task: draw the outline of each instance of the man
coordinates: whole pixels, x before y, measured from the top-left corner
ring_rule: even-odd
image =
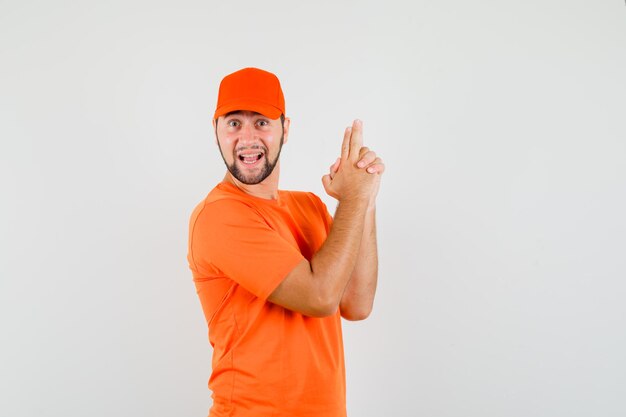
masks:
[[[289,135],[290,119],[285,116],[285,103],[279,80],[271,73],[254,68],[246,68],[226,76],[221,82],[213,124],[217,144],[227,168],[225,177],[194,210],[191,217],[188,260],[209,329],[209,339],[214,351],[209,386],[213,393],[213,404],[209,416],[311,416],[337,417],[346,415],[345,396],[345,373],[340,319],[361,320],[368,316],[372,308],[377,279],[377,258],[375,220],[375,201],[384,165],[374,152],[362,146],[362,124],[357,120],[345,131],[340,156],[322,180],[326,192],[339,202],[333,219],[320,199],[312,193],[279,190],[280,152]]]

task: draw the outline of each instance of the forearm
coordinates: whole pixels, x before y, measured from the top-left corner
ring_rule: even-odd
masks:
[[[362,238],[355,266],[341,299],[340,306],[341,313],[343,317],[349,320],[360,320],[365,318],[371,313],[377,285],[378,269],[378,259],[376,230],[375,209],[371,209],[366,213]]]
[[[331,304],[338,305],[356,265],[361,242],[365,227],[365,220],[367,212],[367,200],[351,200],[338,203],[332,227],[326,240],[320,249],[313,257],[311,261],[311,269],[313,281],[317,291],[321,298],[328,300]]]
[[[336,313],[346,290],[346,286],[352,277],[365,233],[368,243],[365,256],[367,265],[376,265],[375,243],[375,231],[373,213],[367,211],[373,208],[384,166],[379,158],[362,146],[362,122],[355,120],[352,127],[345,130],[341,151],[341,156],[331,168],[330,173],[323,176],[322,181],[326,193],[339,201],[332,226],[326,240],[311,260],[303,259],[290,271],[268,297],[269,301],[288,309],[312,317],[325,317]],[[375,288],[376,273],[371,279],[359,280],[353,292],[360,294],[362,285]],[[370,225],[366,229],[366,216]]]

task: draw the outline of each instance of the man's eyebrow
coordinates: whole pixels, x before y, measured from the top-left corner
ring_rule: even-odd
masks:
[[[222,117],[226,118],[230,116],[239,115],[241,115],[245,112],[240,110],[236,110],[227,113]],[[259,117],[266,117],[261,114],[262,113],[254,112],[250,112],[253,113],[255,117],[261,116]]]

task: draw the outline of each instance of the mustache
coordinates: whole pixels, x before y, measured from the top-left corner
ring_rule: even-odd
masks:
[[[267,153],[267,150],[265,146],[259,145],[255,145],[251,146],[243,146],[235,148],[234,151],[236,153],[247,150],[261,150],[265,153]]]

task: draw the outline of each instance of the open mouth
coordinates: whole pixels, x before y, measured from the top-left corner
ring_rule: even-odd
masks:
[[[254,164],[263,158],[264,154],[263,152],[254,152],[252,153],[247,153],[241,154],[238,156],[239,160],[246,164],[250,165]]]

